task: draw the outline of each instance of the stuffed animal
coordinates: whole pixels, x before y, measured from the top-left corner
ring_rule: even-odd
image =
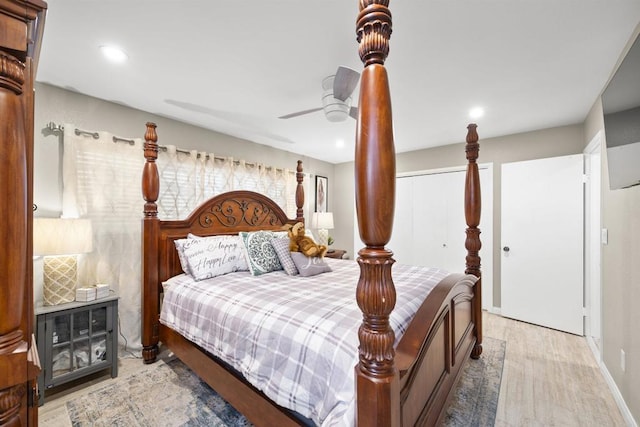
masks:
[[[288,229],[288,234],[290,241],[290,252],[300,252],[309,257],[324,257],[328,248],[324,245],[317,245],[314,240],[308,236],[305,235],[305,230],[303,222],[299,222]]]

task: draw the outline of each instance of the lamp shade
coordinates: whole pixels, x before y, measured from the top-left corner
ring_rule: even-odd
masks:
[[[312,218],[311,223],[312,228],[321,229],[334,229],[333,214],[330,212],[317,212],[312,214]]]
[[[90,219],[64,218],[34,218],[33,228],[33,254],[42,256],[57,255],[66,255],[87,253],[92,251],[92,227]]]

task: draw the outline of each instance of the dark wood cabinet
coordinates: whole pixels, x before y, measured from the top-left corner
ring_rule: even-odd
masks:
[[[346,254],[346,250],[338,249],[330,249],[326,254],[325,256],[331,258],[340,259],[344,258]]]
[[[37,425],[36,380],[39,370],[39,362],[33,333],[34,327],[33,293],[32,233],[33,180],[34,90],[35,73],[47,4],[39,0],[0,0],[0,192],[4,199],[0,206],[0,319],[0,424],[14,426]]]

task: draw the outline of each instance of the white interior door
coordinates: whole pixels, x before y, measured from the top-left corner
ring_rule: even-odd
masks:
[[[502,315],[575,334],[583,335],[583,155],[576,155],[502,164],[502,269]]]

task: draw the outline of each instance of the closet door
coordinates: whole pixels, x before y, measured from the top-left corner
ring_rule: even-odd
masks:
[[[448,215],[449,195],[454,194],[454,185],[451,180],[451,175],[447,173],[439,173],[412,177],[414,181],[413,204],[414,215],[413,230],[413,237],[410,241],[413,248],[414,257],[412,264],[422,266],[446,268],[449,249],[448,235],[449,231],[449,220]]]
[[[398,262],[405,264],[413,264],[414,257],[413,238],[413,231],[414,212],[412,200],[414,183],[413,179],[409,177],[396,179],[396,201],[392,236],[387,246],[394,253],[393,258]],[[358,233],[357,226],[356,233]]]
[[[457,170],[429,172],[425,171],[398,177],[396,181],[396,202],[393,233],[388,246],[394,253],[394,258],[398,263],[440,268],[457,273],[464,272],[466,255],[465,243],[466,237],[466,222],[464,214],[464,190],[466,170]],[[492,248],[493,222],[492,171],[491,166],[484,166],[479,169],[482,197],[481,233],[482,247],[480,253],[483,278],[483,309],[493,309],[493,259]]]
[[[389,246],[393,250],[396,261],[405,264],[442,268],[454,272],[464,271],[466,251],[464,245],[465,238],[464,195],[465,172],[460,171],[400,177],[397,179],[396,198],[396,208],[393,234]]]

